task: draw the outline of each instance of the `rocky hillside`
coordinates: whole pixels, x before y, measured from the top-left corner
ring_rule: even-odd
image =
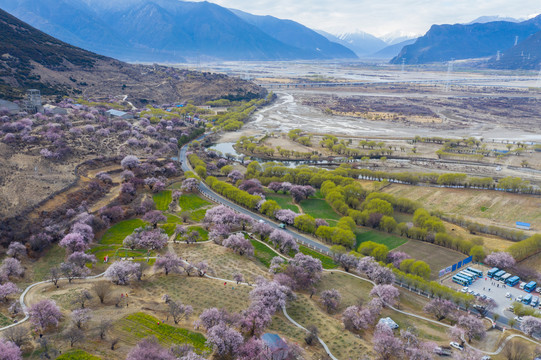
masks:
[[[499,69],[511,69],[538,70],[541,66],[541,31],[540,31],[503,53],[499,60],[495,57],[491,58],[488,64],[489,67]]]
[[[445,25],[433,25],[429,31],[412,45],[405,46],[399,54],[391,60],[392,64],[401,64],[404,59],[406,64],[418,64],[448,61],[452,59],[467,59],[489,57],[496,55],[498,51],[503,52],[513,47],[516,42],[520,43],[535,33],[541,30],[541,15],[535,18],[518,23],[503,21],[499,21],[484,23]]]
[[[8,99],[21,98],[27,88],[38,88],[46,95],[82,95],[86,97],[101,98],[122,94],[127,95],[134,104],[143,104],[153,102],[159,103],[190,100],[201,101],[215,99],[227,96],[234,98],[251,98],[263,95],[265,91],[252,83],[218,74],[200,73],[161,66],[153,66],[133,65],[89,52],[62,42],[28,25],[4,11],[0,10],[0,93],[0,97]]]
[[[293,21],[257,17],[249,14],[240,16],[229,9],[207,2],[193,2],[174,0],[39,0],[0,0],[0,7],[50,35],[85,49],[127,61],[166,62],[176,62],[223,59],[232,60],[276,60],[311,59],[356,58],[352,52],[340,45],[325,41],[315,32]]]

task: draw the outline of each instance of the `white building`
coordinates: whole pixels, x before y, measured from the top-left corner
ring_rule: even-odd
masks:
[[[0,109],[5,109],[11,114],[15,114],[19,112],[20,110],[20,108],[18,104],[8,101],[0,99]]]
[[[133,115],[130,114],[125,112],[113,109],[109,109],[111,110],[106,111],[107,116],[112,117],[110,118],[116,117],[124,119],[133,119]]]
[[[389,317],[385,317],[387,318],[381,318],[378,323],[378,324],[382,323],[388,326],[393,330],[399,328],[399,325],[395,322]]]

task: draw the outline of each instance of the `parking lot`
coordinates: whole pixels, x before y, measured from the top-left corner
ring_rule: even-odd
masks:
[[[528,293],[520,289],[518,284],[514,287],[510,287],[499,281],[494,280],[485,276],[474,281],[468,288],[482,295],[485,295],[493,299],[497,303],[497,308],[493,309],[492,311],[508,318],[513,318],[514,316],[511,312],[505,310],[520,296],[524,296]],[[534,296],[541,296],[537,291],[530,293]],[[511,297],[507,299],[506,294],[510,293]]]

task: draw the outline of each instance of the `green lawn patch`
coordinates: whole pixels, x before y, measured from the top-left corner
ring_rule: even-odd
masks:
[[[120,321],[122,331],[129,333],[129,337],[144,338],[153,335],[164,345],[177,344],[187,344],[192,346],[198,354],[210,351],[206,344],[206,339],[204,335],[200,333],[162,323],[160,320],[150,315],[140,312],[126,316]]]
[[[191,215],[191,220],[195,222],[201,222],[204,218],[206,214],[207,210],[208,209],[197,209],[199,210],[192,211],[190,215]]]
[[[183,222],[181,218],[175,215],[169,214],[166,215],[167,221],[167,223],[179,224],[183,224]]]
[[[179,207],[180,205],[182,211],[185,211],[196,210],[206,206],[210,206],[212,204],[206,200],[202,199],[199,195],[195,194],[183,194],[179,199]]]
[[[290,195],[282,194],[275,194],[274,192],[270,192],[265,195],[267,200],[273,200],[277,202],[279,206],[283,209],[288,209],[294,211],[295,213],[299,213],[299,209],[297,205],[293,204],[292,199]]]
[[[209,232],[205,229],[201,227],[197,226],[192,226],[188,227],[188,233],[194,230],[198,232],[200,235],[200,241],[207,241]]]
[[[8,317],[1,313],[0,314],[0,327],[3,327],[9,325],[13,323]]]
[[[168,224],[163,224],[158,226],[165,231],[165,232],[169,237],[173,235],[174,232],[177,225],[178,224],[172,223],[166,223]]]
[[[53,245],[35,262],[31,266],[33,274],[32,280],[35,282],[49,279],[50,269],[58,265],[65,260],[66,253],[65,249],[57,245]]]
[[[133,233],[136,228],[142,227],[147,224],[147,223],[140,219],[128,219],[120,222],[114,225],[107,230],[102,237],[99,242],[101,244],[122,244],[125,237]]]
[[[119,245],[99,245],[90,249],[90,253],[94,254],[96,256],[98,263],[102,263],[105,256],[109,256],[110,260],[109,262],[113,261],[115,257],[123,257],[145,258],[147,255],[147,250],[141,249],[132,250],[123,248]],[[155,256],[155,252],[151,250],[150,257]]]
[[[166,211],[168,208],[172,200],[172,191],[170,190],[165,190],[153,195],[153,201],[155,202],[157,210]]]
[[[273,258],[280,255],[277,254],[265,245],[255,240],[250,240],[254,248],[254,254],[255,258],[261,262],[265,267],[269,268],[272,258]]]
[[[396,248],[406,243],[408,240],[403,238],[391,235],[373,230],[364,232],[357,230],[355,233],[356,237],[356,241],[355,250],[362,243],[367,241],[371,241],[379,244],[383,244],[387,246],[391,250]]]
[[[299,245],[299,251],[304,254],[307,255],[314,257],[312,258],[320,259],[322,263],[323,268],[326,269],[333,269],[338,267],[338,265],[334,262],[332,258],[328,256],[322,254],[309,248],[302,245]]]
[[[101,358],[90,354],[82,350],[72,350],[65,353],[56,358],[56,360],[101,360]]]
[[[333,210],[331,206],[324,200],[320,199],[311,198],[309,199],[302,200],[300,204],[302,208],[304,213],[308,214],[315,218],[318,218],[334,220],[340,220],[341,216]]]

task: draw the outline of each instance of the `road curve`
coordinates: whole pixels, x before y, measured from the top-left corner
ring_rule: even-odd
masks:
[[[296,232],[294,232],[288,229],[281,229],[279,225],[260,215],[244,208],[234,203],[211,190],[204,182],[200,182],[199,189],[202,195],[216,202],[226,206],[238,212],[249,216],[258,221],[263,221],[265,222],[275,229],[280,229],[288,233],[296,239],[297,241],[326,254],[330,254],[330,248]],[[187,159],[187,155],[188,145],[184,145],[179,152],[179,160],[181,163],[181,167],[183,171],[193,171]],[[196,140],[201,140],[204,136],[202,136]]]

